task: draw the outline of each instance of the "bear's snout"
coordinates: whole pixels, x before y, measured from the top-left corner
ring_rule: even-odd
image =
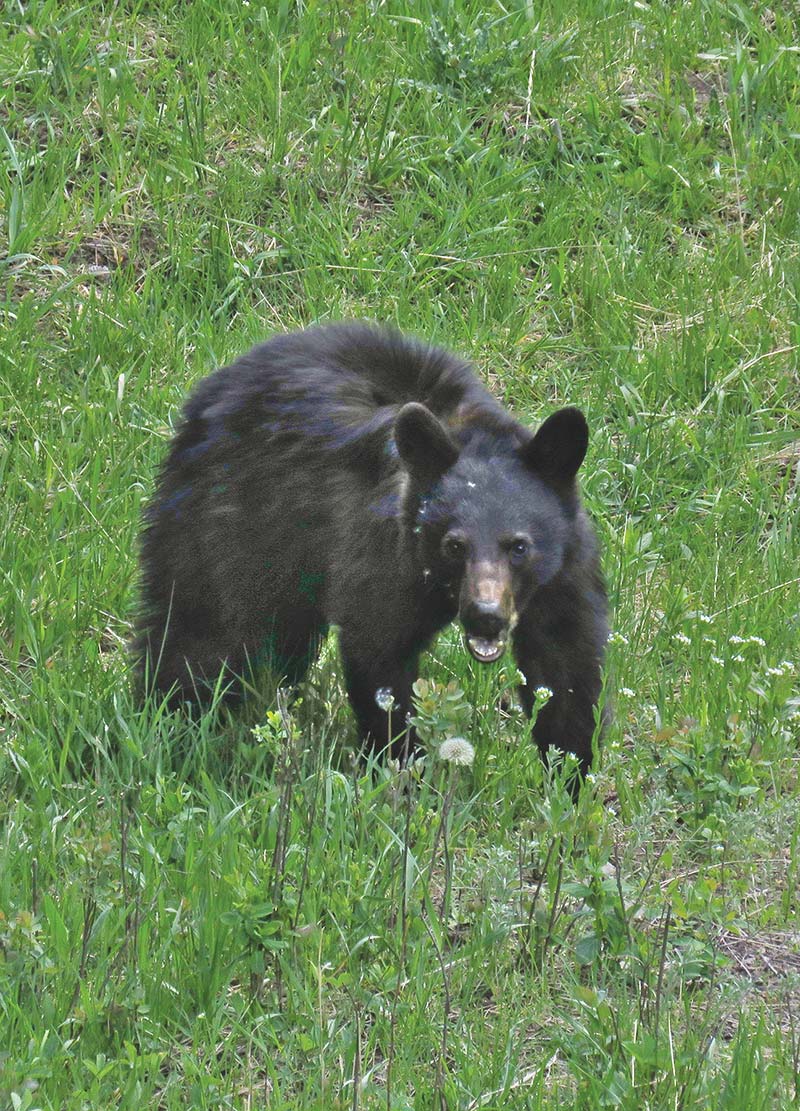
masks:
[[[481,562],[467,568],[462,586],[459,613],[470,653],[480,662],[486,663],[495,661],[503,655],[510,630],[514,623],[515,617],[510,578],[504,566]]]
[[[498,603],[473,600],[467,606],[462,615],[462,624],[469,635],[494,640],[507,630],[507,619]]]

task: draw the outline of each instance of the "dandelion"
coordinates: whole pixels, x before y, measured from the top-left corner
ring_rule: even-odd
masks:
[[[448,819],[458,783],[458,776],[454,774],[449,777],[449,786],[442,804],[439,823],[435,835],[431,860],[435,861],[440,841],[444,844],[444,889],[443,909],[449,905],[452,880],[452,859],[448,844]],[[475,751],[471,743],[462,737],[449,737],[439,745],[438,754],[441,759],[458,767],[468,767],[473,764]]]
[[[545,686],[539,686],[534,691],[534,696],[537,701],[544,703],[550,700],[553,695],[553,691],[549,688]]]
[[[672,639],[676,642],[680,644],[687,645],[691,645],[691,639],[685,634],[681,632],[674,634]]]
[[[396,706],[392,689],[387,687],[381,687],[376,690],[374,695],[375,701],[379,708],[385,712],[389,712],[397,707]]]
[[[438,750],[438,754],[440,758],[457,766],[471,766],[474,760],[475,752],[471,743],[462,737],[450,737],[441,743]]]

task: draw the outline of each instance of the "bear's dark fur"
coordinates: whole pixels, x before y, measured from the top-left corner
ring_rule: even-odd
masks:
[[[202,381],[189,398],[147,514],[142,551],[143,593],[137,652],[146,681],[175,702],[206,700],[221,674],[230,679],[265,661],[293,683],[303,677],[329,624],[338,626],[345,681],[362,738],[375,746],[414,744],[402,733],[421,654],[441,628],[459,616],[472,655],[484,662],[500,657],[509,638],[526,683],[519,693],[528,712],[540,684],[554,693],[535,720],[534,737],[543,752],[551,745],[576,753],[583,769],[589,768],[606,635],[606,599],[593,531],[580,500],[575,477],[587,449],[588,431],[582,413],[569,407],[552,414],[534,435],[514,420],[480,384],[467,363],[442,350],[363,324],[338,324],[274,338]]]

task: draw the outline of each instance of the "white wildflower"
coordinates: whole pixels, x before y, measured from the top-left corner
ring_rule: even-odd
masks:
[[[711,662],[718,666],[724,666],[724,660],[720,657],[712,654],[710,657]]]
[[[747,638],[747,641],[750,643],[756,644],[762,647],[766,646],[765,640],[759,636],[752,635]]]
[[[635,697],[635,691],[631,689],[626,687],[622,687],[619,691],[620,695],[627,698],[631,698]]]
[[[712,624],[714,620],[712,616],[704,613],[698,613],[697,618],[701,623],[708,624]]]
[[[607,643],[610,645],[628,645],[629,642],[627,637],[619,631],[614,630],[609,632],[607,639]]]
[[[691,640],[685,633],[680,632],[675,634],[672,639],[676,642],[685,645],[691,645]]]
[[[534,691],[534,696],[536,700],[543,703],[548,701],[552,698],[553,694],[552,690],[545,686],[539,686]]]
[[[737,663],[745,663],[745,657],[740,654],[737,654],[732,657],[733,661]]]
[[[471,766],[474,760],[475,752],[471,743],[462,737],[451,737],[441,743],[438,750],[438,754],[441,759],[459,766]]]
[[[746,643],[745,638],[737,635],[733,635],[729,637],[729,643],[733,645],[743,644]]]

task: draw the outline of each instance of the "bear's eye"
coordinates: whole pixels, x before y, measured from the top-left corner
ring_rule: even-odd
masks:
[[[455,536],[446,536],[443,542],[442,549],[446,558],[455,561],[459,561],[464,559],[466,552],[466,543],[462,538]]]
[[[530,544],[528,540],[522,537],[518,537],[512,541],[509,547],[509,554],[512,562],[520,562],[526,558],[530,550]]]

